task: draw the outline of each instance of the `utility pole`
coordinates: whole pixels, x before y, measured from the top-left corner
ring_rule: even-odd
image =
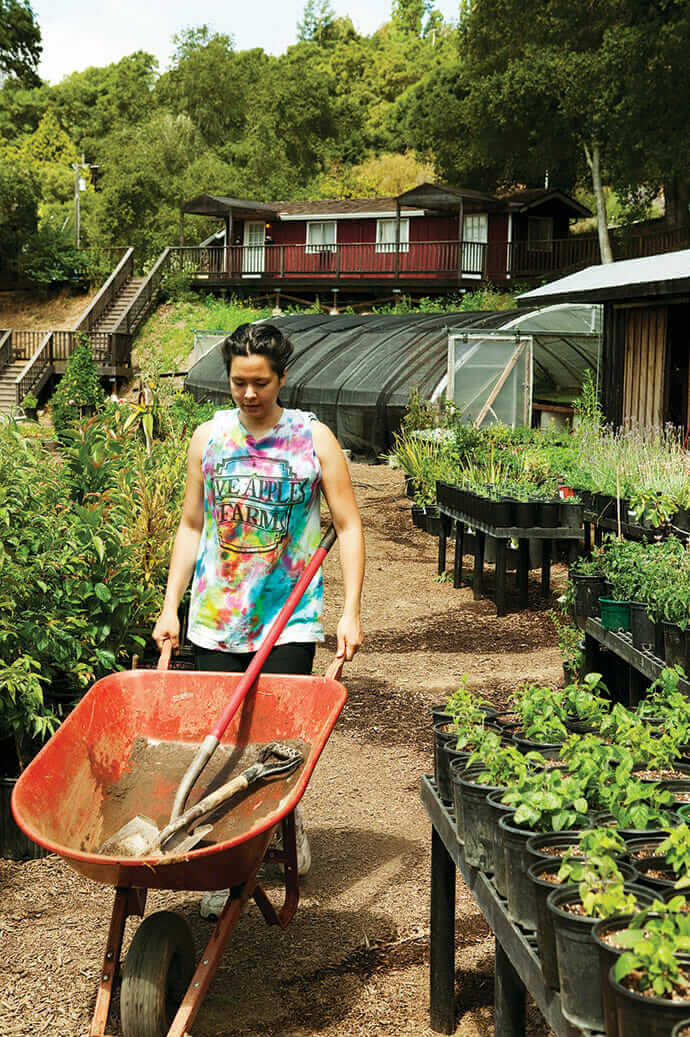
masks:
[[[75,173],[75,187],[74,191],[75,211],[75,237],[76,247],[80,248],[80,192],[86,189],[86,183],[85,178],[81,176],[81,170],[98,169],[97,165],[85,163],[84,155],[82,154],[81,162],[72,163],[71,165]]]

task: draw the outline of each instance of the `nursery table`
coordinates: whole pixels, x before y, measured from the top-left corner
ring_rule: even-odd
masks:
[[[602,542],[605,531],[618,533],[619,529],[618,521],[616,516],[601,515],[586,508],[584,515],[584,543],[585,553],[590,554],[592,545],[592,531],[595,546],[599,546]],[[621,520],[620,527],[620,533],[625,539],[640,541],[653,538],[658,535],[658,530],[649,529]]]
[[[626,670],[627,685],[625,689],[628,707],[634,708],[643,697],[648,683],[656,680],[666,663],[650,652],[644,652],[634,647],[630,633],[610,631],[604,628],[599,619],[589,617],[586,621],[585,630],[585,659],[588,672],[601,672],[601,650],[605,649],[614,654],[627,665]],[[690,698],[690,681],[679,680],[679,689]]]
[[[562,1014],[559,994],[545,987],[534,938],[509,919],[505,901],[497,892],[489,876],[465,862],[462,844],[457,841],[453,810],[440,799],[432,776],[423,776],[421,782],[421,801],[432,823],[430,966],[430,1026],[435,1032],[449,1034],[456,1030],[454,949],[456,868],[460,871],[478,906],[495,935],[496,945],[495,970],[495,1037],[525,1037],[525,993],[530,993],[548,1024],[558,1037],[594,1037],[596,1032],[574,1026]]]
[[[502,617],[507,611],[506,597],[508,540],[515,539],[518,543],[518,555],[517,576],[520,609],[526,609],[528,602],[529,540],[541,541],[541,583],[542,595],[546,598],[550,589],[550,578],[552,543],[559,540],[570,540],[574,546],[582,536],[581,528],[565,527],[496,527],[477,520],[458,510],[448,503],[439,504],[441,523],[438,551],[438,571],[440,576],[445,570],[447,541],[450,534],[453,520],[455,521],[455,559],[453,585],[457,588],[462,586],[462,566],[464,539],[466,528],[474,529],[475,539],[474,568],[472,582],[474,600],[479,600],[482,596],[486,536],[491,537],[495,542],[496,559],[495,570],[495,592],[494,597],[497,615]]]

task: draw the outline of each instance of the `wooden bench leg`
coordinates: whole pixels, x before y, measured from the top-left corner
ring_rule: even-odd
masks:
[[[451,1034],[455,1029],[455,904],[455,865],[436,830],[432,826],[431,873],[430,963],[430,1027],[436,1033]]]
[[[551,560],[552,542],[545,538],[542,542],[542,572],[541,589],[542,597],[547,598],[550,592]]]
[[[462,585],[462,569],[464,545],[464,532],[465,528],[463,523],[456,521],[455,547],[454,568],[454,580],[453,582],[454,588],[460,588]]]
[[[438,560],[437,567],[438,575],[441,576],[444,574],[446,565],[447,539],[450,523],[450,519],[442,513],[440,516],[440,528],[438,540]]]
[[[495,1024],[494,1029],[495,1037],[525,1037],[525,1006],[526,1000],[525,987],[497,938],[495,944]]]
[[[475,552],[473,582],[473,600],[480,600],[482,596],[483,570],[484,566],[485,538],[485,534],[475,529]]]
[[[518,573],[518,581],[519,603],[520,609],[524,611],[528,606],[529,559],[529,552],[530,544],[529,540],[522,537],[519,542]]]
[[[499,537],[495,542],[496,557],[495,570],[495,599],[497,616],[501,617],[506,614],[506,558],[507,548],[506,541]]]

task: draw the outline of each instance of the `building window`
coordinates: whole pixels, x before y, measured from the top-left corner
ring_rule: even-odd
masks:
[[[306,252],[311,253],[330,251],[336,252],[337,226],[336,221],[312,221],[307,223],[306,238]]]
[[[377,219],[376,251],[386,253],[395,252],[397,219]],[[399,252],[409,252],[409,218],[401,218],[400,223]]]
[[[528,217],[528,250],[535,251],[551,252],[553,249],[553,219],[549,217]]]

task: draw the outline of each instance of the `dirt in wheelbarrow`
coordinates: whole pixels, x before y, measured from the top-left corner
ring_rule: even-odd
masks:
[[[351,696],[316,769],[303,802],[314,859],[296,916],[284,933],[267,927],[253,905],[243,915],[192,1030],[194,1037],[371,1037],[388,1034],[406,1037],[432,1037],[428,1022],[428,966],[430,826],[419,800],[419,779],[432,768],[429,705],[441,700],[466,674],[470,686],[503,707],[509,693],[521,680],[554,681],[561,679],[561,663],[552,626],[533,573],[528,610],[497,618],[491,600],[473,601],[471,588],[456,589],[436,577],[437,540],[413,528],[400,474],[386,467],[353,464],[352,471],[366,528],[368,563],[363,609],[366,644],[344,675]],[[26,863],[0,862],[0,1034],[4,1037],[83,1037],[90,1025],[113,892],[82,879],[55,857]],[[494,941],[468,890],[458,881],[456,917],[456,1006],[459,1037],[491,1037],[493,1031]],[[211,925],[199,917],[199,895],[184,893],[151,893],[146,911],[173,909],[188,917],[199,952],[210,935]],[[326,563],[326,625],[330,637],[317,653],[316,672],[323,671],[332,654],[341,593],[337,547]],[[547,1037],[549,1032],[535,1007],[528,1007],[527,1037]],[[280,886],[268,876],[268,892],[277,899]],[[564,577],[564,568],[554,566],[553,587]],[[117,1014],[107,1032],[120,1034]],[[125,949],[136,925],[128,922]]]

